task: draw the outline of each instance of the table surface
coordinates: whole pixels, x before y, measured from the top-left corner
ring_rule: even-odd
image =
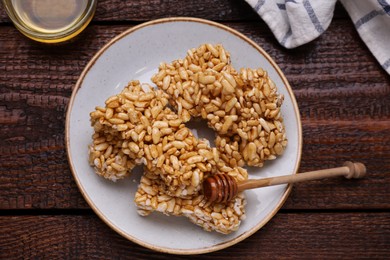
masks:
[[[366,163],[368,174],[365,179],[348,181],[342,178],[330,179],[294,185],[292,192],[284,205],[274,218],[255,234],[230,248],[192,258],[228,257],[234,259],[305,257],[360,257],[379,258],[390,257],[390,78],[380,66],[360,38],[343,7],[337,3],[334,19],[327,31],[313,42],[290,51],[280,46],[266,25],[245,1],[216,0],[212,1],[136,1],[100,0],[92,23],[73,41],[60,47],[36,43],[21,35],[11,23],[0,3],[0,258],[117,258],[182,258],[152,251],[125,239],[113,231],[96,216],[79,192],[68,164],[64,140],[65,114],[72,90],[83,69],[95,53],[115,36],[134,25],[157,18],[176,16],[190,16],[208,19],[225,24],[248,36],[268,52],[285,74],[296,96],[302,118],[303,138],[303,149],[300,172],[339,166],[347,159]]]

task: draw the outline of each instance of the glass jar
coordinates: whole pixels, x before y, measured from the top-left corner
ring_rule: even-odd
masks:
[[[26,36],[34,40],[47,43],[56,43],[66,41],[74,37],[84,30],[92,19],[96,9],[97,0],[2,0],[7,13],[17,29]]]

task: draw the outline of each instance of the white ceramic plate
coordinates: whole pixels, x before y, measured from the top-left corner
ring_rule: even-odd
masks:
[[[66,143],[70,165],[75,179],[85,199],[100,218],[119,234],[134,242],[151,249],[172,254],[195,254],[211,252],[222,249],[242,241],[265,225],[283,204],[291,190],[291,186],[283,185],[247,191],[247,218],[242,223],[239,230],[229,235],[224,235],[214,232],[206,232],[183,217],[169,217],[156,213],[144,218],[138,215],[133,200],[141,171],[134,173],[131,178],[113,183],[97,176],[88,163],[87,149],[93,131],[90,125],[89,114],[98,105],[104,105],[104,101],[110,96],[119,93],[129,80],[135,79],[151,84],[150,78],[156,72],[160,61],[170,62],[175,59],[184,58],[187,50],[203,43],[221,43],[231,54],[233,66],[237,69],[242,67],[265,68],[278,87],[280,93],[284,94],[285,98],[282,108],[288,140],[288,146],[283,156],[272,162],[267,162],[263,168],[249,169],[251,179],[296,173],[300,162],[302,142],[299,112],[293,93],[285,77],[272,59],[255,43],[237,31],[217,23],[195,18],[168,18],[148,22],[134,27],[117,36],[97,53],[89,63],[81,75],[73,92],[68,108],[66,124]],[[207,131],[205,127],[197,130],[203,136],[208,136]]]

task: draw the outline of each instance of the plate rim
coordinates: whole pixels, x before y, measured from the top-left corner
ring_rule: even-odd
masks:
[[[284,84],[291,99],[297,120],[298,143],[297,156],[297,160],[292,174],[296,174],[300,165],[302,152],[302,125],[298,105],[295,96],[287,79],[279,67],[269,54],[256,43],[248,37],[234,29],[222,24],[212,21],[200,18],[190,17],[171,17],[165,18],[157,19],[142,23],[126,30],[116,36],[98,50],[87,64],[80,75],[72,92],[68,105],[66,114],[65,131],[65,144],[68,162],[74,179],[81,194],[98,217],[113,230],[128,240],[142,246],[158,252],[181,255],[186,255],[210,253],[216,251],[227,248],[240,242],[252,235],[262,228],[279,210],[283,205],[291,192],[292,188],[292,184],[287,185],[286,190],[274,209],[256,225],[249,230],[238,236],[230,240],[208,247],[193,249],[178,249],[159,246],[141,240],[124,232],[118,227],[109,221],[101,211],[95,205],[91,199],[87,194],[76,173],[76,170],[71,159],[70,142],[70,117],[75,99],[78,91],[81,87],[86,75],[103,53],[115,43],[124,37],[136,31],[145,27],[152,26],[157,24],[175,22],[189,22],[200,23],[216,27],[234,35],[238,37],[249,44],[259,52],[270,64],[275,70]]]

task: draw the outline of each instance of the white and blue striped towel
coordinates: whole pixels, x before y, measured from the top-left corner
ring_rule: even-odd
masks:
[[[327,29],[331,22],[335,6],[337,0],[246,0],[262,18],[268,25],[281,45],[287,48],[293,48],[304,44],[315,39]],[[383,68],[390,74],[390,0],[340,0],[350,16],[360,36]]]

